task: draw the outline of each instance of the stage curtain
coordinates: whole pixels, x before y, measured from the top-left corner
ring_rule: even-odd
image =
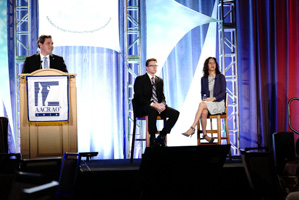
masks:
[[[240,137],[241,147],[252,147],[263,146],[272,147],[272,134],[275,132],[281,132],[290,131],[288,124],[288,101],[294,97],[299,97],[298,67],[299,63],[299,51],[298,47],[299,35],[299,2],[295,0],[243,0],[237,2],[237,37],[238,43],[239,97],[240,123]],[[291,111],[291,116],[293,127],[299,130],[299,124],[297,123],[299,107],[295,103]]]
[[[240,147],[263,146],[271,146],[271,137],[274,132],[289,131],[287,106],[289,99],[299,96],[297,76],[298,78],[299,52],[298,44],[299,38],[299,2],[295,0],[237,0],[237,22],[239,105],[240,133]],[[99,151],[99,158],[123,158],[125,150],[124,144],[126,139],[124,127],[125,123],[124,103],[127,102],[124,98],[124,59],[123,54],[107,49],[95,47],[55,47],[54,53],[63,56],[70,72],[77,73],[78,105],[78,129],[79,151]],[[170,54],[162,70],[162,78],[164,79],[167,104],[179,111],[183,104],[195,72],[207,31],[208,24],[195,28],[185,35]],[[14,70],[13,15],[13,0],[8,0],[8,33],[9,75],[12,81],[20,69]],[[177,0],[181,4],[211,17],[214,1],[199,1]],[[31,18],[33,25],[31,45],[35,43],[38,36],[37,26],[38,22],[37,7],[32,7]],[[145,18],[145,9],[142,7],[142,45],[143,65],[145,60],[145,50],[146,32],[155,30],[145,30],[146,23]],[[123,28],[124,2],[120,1],[119,11],[120,21],[120,44],[123,52],[124,32]],[[299,125],[297,121],[299,106],[295,105],[292,109],[292,124],[299,131]],[[17,113],[14,104],[16,98],[15,91],[11,91],[12,101],[12,113]],[[32,46],[31,54],[36,53],[36,47]],[[37,0],[32,0],[32,4],[37,6]],[[11,81],[11,88],[15,88],[15,83]],[[19,116],[13,116],[14,120]]]

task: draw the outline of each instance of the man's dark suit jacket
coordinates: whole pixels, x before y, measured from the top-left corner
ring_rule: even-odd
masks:
[[[41,69],[42,69],[40,54],[41,53],[38,53],[31,56],[26,57],[23,67],[22,73],[31,73],[36,70]],[[49,56],[50,62],[50,68],[51,68],[63,71],[64,72],[68,72],[67,68],[64,62],[63,57],[56,55],[52,54]]]
[[[151,81],[147,73],[146,73],[143,75],[139,76],[135,79],[134,88],[135,95],[134,96],[135,104],[138,117],[139,116],[143,115],[142,113],[138,112],[140,107],[149,105],[151,104],[152,92],[152,86]],[[159,77],[155,76],[156,92],[159,103],[164,102],[166,105],[165,101],[165,98],[163,90],[163,79],[162,79]]]
[[[217,102],[219,102],[225,99],[226,91],[226,80],[224,75],[222,74],[216,74],[215,81],[215,83],[213,91],[213,96],[215,97]],[[201,92],[202,98],[205,93],[207,97],[210,97],[208,83],[208,78],[202,77],[201,80]]]

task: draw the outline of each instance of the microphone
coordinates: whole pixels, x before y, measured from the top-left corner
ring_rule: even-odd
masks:
[[[42,65],[43,61],[41,59],[40,64],[40,69],[42,69]]]

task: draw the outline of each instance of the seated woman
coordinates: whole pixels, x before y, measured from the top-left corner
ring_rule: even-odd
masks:
[[[205,60],[203,70],[204,75],[201,79],[201,94],[203,101],[199,104],[198,109],[196,113],[194,121],[190,128],[186,132],[182,133],[184,136],[191,137],[195,132],[195,127],[198,121],[201,119],[202,128],[203,134],[203,138],[207,140],[209,143],[213,143],[214,138],[207,135],[206,130],[207,118],[208,114],[217,114],[225,112],[225,103],[224,101],[226,93],[226,83],[225,76],[219,72],[219,66],[215,58],[210,57]]]

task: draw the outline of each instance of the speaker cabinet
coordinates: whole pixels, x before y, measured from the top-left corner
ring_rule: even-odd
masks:
[[[201,146],[173,147],[159,148],[158,149],[146,148],[140,167],[140,171],[142,176],[142,199],[214,199],[215,195],[219,192],[220,186],[220,180],[222,180],[223,172],[223,166],[230,148],[230,145],[203,145]]]
[[[273,143],[273,149],[275,164],[278,166],[284,167],[286,162],[290,160],[294,160],[295,158],[295,152],[294,141],[294,137],[292,132],[277,132],[272,135]]]

